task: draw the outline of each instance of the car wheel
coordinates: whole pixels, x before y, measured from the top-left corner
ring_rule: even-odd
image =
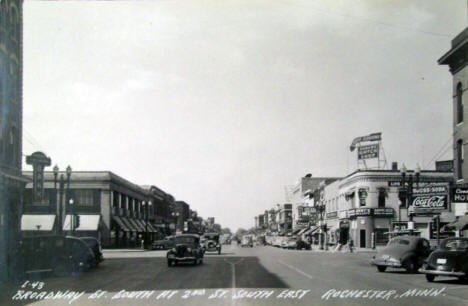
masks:
[[[426,274],[425,276],[427,281],[429,282],[433,282],[435,278],[435,275],[431,274]]]
[[[381,265],[377,266],[378,271],[381,272],[385,272],[387,267],[386,266],[382,266]]]
[[[54,268],[53,273],[55,276],[61,277],[69,275],[72,273],[72,269],[71,266],[63,262],[60,262],[62,263],[58,263]]]
[[[416,273],[418,271],[418,267],[414,259],[408,259],[404,265],[405,268],[408,273]]]

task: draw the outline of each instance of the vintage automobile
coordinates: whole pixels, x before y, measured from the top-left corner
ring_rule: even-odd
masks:
[[[167,250],[173,247],[174,245],[173,240],[168,238],[160,240],[158,240],[154,241],[151,248],[154,250]]]
[[[242,235],[241,247],[253,247],[253,237],[250,235],[244,235],[243,237]]]
[[[295,249],[298,250],[311,250],[311,245],[307,242],[301,239],[298,239],[296,242]]]
[[[196,265],[202,263],[204,254],[203,250],[200,244],[200,237],[195,234],[181,234],[173,237],[174,244],[173,248],[167,252],[167,263],[169,267],[175,266],[179,263],[183,262],[185,263],[190,262]]]
[[[284,237],[282,243],[281,242],[281,247],[287,249],[296,249],[297,241],[297,237],[292,236],[290,237]]]
[[[436,276],[442,276],[457,277],[462,280],[468,278],[468,238],[447,238],[442,241],[438,249],[437,249],[431,253],[425,262],[423,267],[419,271],[425,275],[428,282],[433,282]]]
[[[415,273],[422,266],[424,259],[430,254],[430,244],[428,240],[417,236],[404,235],[402,236],[398,236],[390,240],[387,245],[374,256],[371,263],[376,266],[379,272],[384,272],[388,267],[399,268],[403,268],[410,273]]]
[[[76,237],[67,237],[51,235],[49,236],[39,236],[23,238],[20,242],[19,252],[23,268],[24,275],[34,273],[51,272],[57,276],[65,276],[74,272],[83,271],[92,268],[96,261],[93,252],[83,240]]]
[[[79,237],[80,239],[84,241],[93,252],[95,260],[94,265],[96,268],[104,259],[102,252],[102,248],[100,242],[94,237]]]
[[[203,235],[204,241],[204,248],[205,252],[216,252],[221,255],[221,245],[219,239],[220,241],[220,234],[218,233],[206,233]]]

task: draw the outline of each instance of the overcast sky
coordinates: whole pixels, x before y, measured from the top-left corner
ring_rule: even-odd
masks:
[[[437,61],[450,47],[450,40],[467,26],[467,4],[465,0],[411,0],[389,1],[378,0],[266,1],[257,0],[209,1],[187,1],[115,2],[73,2],[25,1],[24,6],[24,126],[23,153],[27,155],[40,149],[62,168],[70,164],[74,170],[109,170],[135,183],[156,185],[180,200],[184,200],[203,217],[214,216],[223,227],[250,227],[254,225],[254,216],[285,200],[284,185],[291,185],[308,172],[316,176],[344,176],[356,168],[356,155],[348,151],[354,137],[382,131],[383,144],[388,161],[404,162],[411,169],[418,163],[426,169],[433,169],[433,160],[439,151],[440,159],[451,159],[452,107],[452,80],[447,66],[438,66]]]

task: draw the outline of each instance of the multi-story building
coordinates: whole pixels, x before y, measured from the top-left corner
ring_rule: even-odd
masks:
[[[268,211],[269,230],[270,233],[273,234],[277,233],[278,231],[277,215],[278,211],[273,208]]]
[[[264,215],[262,214],[261,213],[258,217],[258,227],[259,229],[263,229],[264,227]]]
[[[188,229],[188,225],[187,224],[189,218],[190,220],[190,205],[183,201],[175,201],[176,221],[176,230],[181,232],[189,230]]]
[[[264,219],[264,224],[263,229],[268,230],[269,228],[269,215],[268,210],[265,210],[264,215],[263,213]]]
[[[285,235],[292,232],[293,221],[292,216],[292,204],[288,203],[281,206],[278,212],[278,229],[279,235]]]
[[[464,217],[468,214],[468,199],[462,195],[468,192],[468,162],[465,162],[465,156],[468,156],[468,150],[464,149],[468,141],[468,70],[468,28],[465,28],[462,32],[453,39],[451,43],[451,49],[438,60],[439,65],[449,65],[452,76],[453,100],[452,98],[453,112],[453,144],[454,170],[456,185],[453,191],[459,190],[462,196],[454,197],[457,202],[454,206],[456,216],[464,219],[466,224],[468,221],[468,217]],[[468,231],[464,231],[463,235],[468,237]]]
[[[402,185],[402,173],[396,169],[392,170],[358,170],[341,179],[323,187],[323,195],[317,204],[325,206],[322,223],[326,225],[326,242],[334,244],[347,242],[348,238],[353,239],[355,247],[369,248],[375,245],[384,244],[388,241],[388,237],[385,233],[399,229],[407,229],[413,226],[414,231],[419,232],[420,236],[430,239],[435,239],[437,235],[434,224],[434,216],[440,215],[440,227],[455,220],[452,208],[449,204],[447,196],[449,185],[453,178],[453,172],[423,171],[418,175],[413,171],[407,171],[406,180],[411,176],[414,181],[413,188],[415,195],[418,189],[423,191],[433,189],[441,190],[445,194],[436,198],[440,200],[436,205],[432,205],[428,202],[409,205],[408,209],[401,206],[399,190]]]
[[[318,187],[320,183],[324,181],[330,182],[335,180],[339,178],[327,177],[313,177],[312,174],[308,174],[299,179],[297,183],[292,187],[290,192],[289,199],[285,199],[291,202],[292,206],[292,212],[293,226],[294,232],[304,228],[308,226],[308,218],[302,217],[305,216],[302,212],[303,212],[305,206],[310,206],[311,200],[309,196],[310,192],[314,190]]]
[[[54,178],[64,173],[59,172],[57,176],[52,172],[44,172],[44,201],[38,202],[32,201],[32,183],[27,183],[24,195],[24,212],[21,219],[22,236],[61,232],[58,227],[66,233],[71,233],[71,214],[80,215],[80,225],[72,230],[75,236],[93,236],[99,239],[104,247],[119,247],[138,246],[146,236],[151,241],[168,233],[171,219],[167,215],[158,215],[157,211],[170,212],[171,198],[155,186],[138,186],[109,171],[76,171],[71,174],[69,188],[64,190],[62,197]],[[57,220],[57,212],[61,205],[63,212],[61,220]],[[22,174],[26,177],[32,177],[32,172],[26,171]]]
[[[0,132],[0,282],[14,278],[17,274],[14,268],[17,256],[15,256],[19,232],[20,207],[22,190],[27,180],[21,177],[22,155],[22,42],[22,0],[2,0],[0,4]]]

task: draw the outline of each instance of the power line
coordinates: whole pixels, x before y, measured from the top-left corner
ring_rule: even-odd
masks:
[[[393,24],[388,22],[379,21],[367,18],[354,16],[352,15],[334,12],[328,11],[315,7],[311,7],[312,10],[329,15],[334,15],[353,19],[365,21],[371,23],[385,26],[393,28],[398,28],[404,30],[412,31],[434,36],[445,37],[453,37],[453,35],[452,35],[441,33],[434,32],[425,30],[403,26],[397,24]]]

